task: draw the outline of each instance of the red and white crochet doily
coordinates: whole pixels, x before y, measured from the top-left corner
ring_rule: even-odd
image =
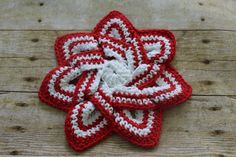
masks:
[[[175,54],[176,48],[176,41],[174,36],[169,30],[137,30],[124,15],[116,11],[112,11],[99,22],[91,33],[75,33],[62,36],[57,39],[55,45],[55,52],[59,65],[48,73],[43,81],[39,91],[39,97],[44,103],[67,112],[67,117],[65,121],[65,131],[68,142],[72,148],[77,151],[81,151],[94,145],[106,137],[112,132],[115,132],[134,144],[147,148],[155,146],[158,142],[161,130],[163,109],[177,105],[185,101],[191,96],[192,90],[190,87],[170,64]]]

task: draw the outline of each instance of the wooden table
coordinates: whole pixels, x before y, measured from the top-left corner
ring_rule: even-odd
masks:
[[[75,155],[90,156],[174,156],[220,156],[236,156],[236,1],[232,0],[132,0],[125,1],[101,0],[71,0],[67,1],[63,0],[48,1],[44,0],[0,0],[0,7],[0,136],[0,155],[45,156],[71,156]],[[159,146],[150,150],[142,149],[130,144],[116,135],[111,136],[96,146],[80,154],[76,153],[69,148],[65,139],[63,127],[66,113],[40,103],[37,94],[38,89],[45,74],[56,65],[53,47],[56,37],[68,33],[78,31],[90,31],[101,18],[113,9],[119,10],[128,16],[137,28],[166,28],[173,31],[177,39],[177,55],[172,63],[193,87],[193,97],[186,103],[165,112],[162,133]]]

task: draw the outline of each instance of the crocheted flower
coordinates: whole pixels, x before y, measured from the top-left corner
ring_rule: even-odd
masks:
[[[179,104],[185,101],[190,97],[192,90],[190,87],[169,63],[170,63],[175,53],[175,39],[173,34],[167,30],[137,30],[125,16],[116,11],[112,11],[100,21],[91,33],[75,33],[66,35],[58,38],[55,44],[55,50],[59,66],[48,73],[40,87],[39,96],[42,101],[52,106],[68,112],[65,124],[65,131],[68,142],[75,150],[80,151],[92,146],[104,138],[113,131],[135,144],[144,147],[153,147],[158,143],[161,127],[163,109]]]

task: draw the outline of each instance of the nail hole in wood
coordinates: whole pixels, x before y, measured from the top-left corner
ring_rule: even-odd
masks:
[[[223,108],[218,106],[215,106],[207,108],[211,111],[217,111],[222,109]]]
[[[205,64],[210,64],[210,60],[206,59],[205,58],[202,62]]]
[[[24,107],[28,106],[28,104],[21,102],[17,103],[14,104],[19,107]]]
[[[202,2],[198,2],[199,5],[202,6],[203,6],[203,3]]]
[[[32,82],[38,79],[34,77],[26,77],[24,78],[23,79],[28,82]]]
[[[38,60],[35,56],[32,56],[28,58],[30,59],[28,60],[33,61]]]
[[[14,126],[10,128],[12,129],[19,132],[24,133],[26,129],[20,126]]]
[[[12,151],[11,150],[10,155],[19,155],[19,152],[16,150]]]
[[[42,6],[45,4],[42,2],[40,2],[39,5]]]
[[[34,38],[30,40],[33,42],[38,42],[40,40],[38,38]]]
[[[202,39],[202,43],[206,44],[210,43],[210,40],[208,39]]]
[[[201,82],[205,85],[212,85],[213,83],[213,81],[207,80]]]

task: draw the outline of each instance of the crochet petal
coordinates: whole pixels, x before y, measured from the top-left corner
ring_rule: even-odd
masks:
[[[134,52],[129,52],[130,54],[130,58],[135,55],[136,56],[135,61],[139,62],[138,63],[138,65],[135,65],[134,69],[140,64],[146,63],[148,62],[146,54],[143,46],[138,35],[136,30],[130,21],[121,13],[117,11],[112,11],[99,22],[94,29],[94,31],[93,32],[99,35],[112,37],[120,40],[123,41],[131,46],[133,50],[132,51]]]
[[[112,11],[101,20],[99,22],[94,29],[93,32],[100,35],[105,35],[119,39],[123,40],[126,42],[130,42],[132,39],[135,29],[131,22],[121,13],[117,11]]]
[[[54,46],[56,55],[58,62],[59,65],[64,65],[68,59],[69,59],[72,54],[75,54],[86,51],[94,50],[98,48],[98,44],[93,34],[91,33],[71,33],[73,34],[68,34],[57,38],[57,39]]]
[[[108,135],[111,133],[111,127],[109,126],[109,122],[103,117],[99,111],[95,109],[93,104],[91,102],[87,101],[77,105],[69,111],[69,112],[65,121],[65,131],[67,140],[69,144],[73,149],[77,151],[81,151],[86,149],[96,144],[106,137]]]
[[[166,63],[164,62],[170,63],[174,56],[176,51],[176,41],[174,35],[170,31],[166,30],[140,30],[139,33],[140,39],[143,44],[149,60],[153,62],[154,61],[158,63]]]
[[[132,110],[120,109],[122,110],[117,110],[114,114],[116,126],[115,129],[116,132],[131,142],[137,145],[144,147],[154,147],[158,142],[161,130],[162,122],[162,112],[160,109],[152,110]]]
[[[81,71],[79,68],[66,66],[61,66],[63,67],[58,67],[50,71],[46,76],[43,81],[39,91],[39,97],[42,101],[43,102],[49,105],[63,110],[66,111],[72,106],[72,101],[75,90],[75,84],[78,83],[78,84],[82,83],[79,77],[81,73]]]
[[[149,110],[132,110],[132,111],[125,109],[119,109],[115,108],[111,105],[106,97],[107,97],[103,92],[99,90],[100,91],[96,92],[94,96],[90,98],[90,99],[99,110],[100,110],[104,117],[111,122],[113,126],[113,130],[123,137],[130,141],[131,143],[144,147],[151,147],[155,146],[158,142],[158,140],[160,135],[162,118],[162,111],[161,109]],[[131,116],[133,112],[135,116]]]
[[[131,90],[124,88],[121,89],[114,92],[112,96],[110,97],[111,101],[110,103],[113,104],[118,107],[124,107],[132,109],[147,109],[160,107],[165,108],[177,105],[185,101],[190,97],[192,93],[192,89],[191,86],[186,83],[182,77],[173,67],[169,66],[162,72],[162,73],[159,78],[155,81],[155,85],[150,87],[143,88],[142,90],[137,89]],[[152,102],[154,103],[150,103],[150,99]]]

